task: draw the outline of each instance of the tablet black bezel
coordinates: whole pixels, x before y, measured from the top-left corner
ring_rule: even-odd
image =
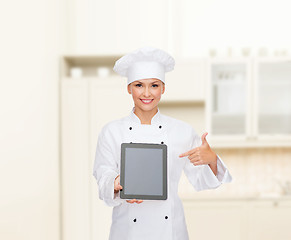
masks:
[[[122,187],[123,185],[123,191],[120,191],[120,198],[123,199],[129,199],[150,200],[166,200],[167,198],[167,145],[163,144],[143,143],[122,143],[121,146],[121,162],[120,183]],[[162,149],[163,151],[163,178],[162,176],[163,182],[163,194],[161,195],[146,195],[130,194],[126,194],[125,195],[124,190],[126,186],[124,186],[125,166],[125,149],[128,148],[136,148],[157,149]]]

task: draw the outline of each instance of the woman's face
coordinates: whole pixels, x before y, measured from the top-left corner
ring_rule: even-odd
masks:
[[[161,96],[164,92],[165,90],[165,86],[163,82],[161,80],[153,78],[149,78],[151,79],[144,79],[138,80],[133,82],[128,85],[128,91],[130,95],[131,93],[135,104],[135,107],[140,109],[144,111],[149,111],[155,108],[158,104],[161,98]]]

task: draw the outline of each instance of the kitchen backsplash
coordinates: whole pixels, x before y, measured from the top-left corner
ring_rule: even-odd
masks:
[[[179,187],[179,194],[181,198],[216,198],[224,197],[228,198],[247,197],[268,197],[288,195],[291,196],[291,148],[266,148],[250,149],[218,149],[216,152],[224,162],[228,168],[233,178],[232,183],[222,184],[219,188],[198,192],[196,192],[183,173],[181,179]]]

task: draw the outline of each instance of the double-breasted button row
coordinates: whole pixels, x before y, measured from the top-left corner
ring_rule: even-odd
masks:
[[[129,126],[129,130],[132,130],[134,128],[130,127]],[[161,129],[162,127],[160,124],[159,128]],[[165,144],[164,143],[162,140],[161,144]],[[132,143],[131,141],[130,143]]]
[[[130,130],[134,129],[130,126],[129,129]],[[162,127],[160,124],[159,128],[161,129]]]
[[[162,144],[164,144],[163,140],[161,143]],[[130,143],[132,143],[131,141]]]
[[[134,220],[133,218],[133,222],[137,222],[137,221],[136,217]],[[168,216],[165,216],[165,219],[168,219]]]
[[[161,143],[162,144],[164,144],[163,140]],[[130,143],[132,143],[131,141]]]

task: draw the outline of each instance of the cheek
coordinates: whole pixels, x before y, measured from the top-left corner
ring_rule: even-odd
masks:
[[[133,89],[132,92],[132,97],[136,99],[136,98],[140,98],[139,97],[142,93],[143,92],[137,89]]]
[[[161,97],[162,93],[162,89],[158,89],[154,91],[153,95],[158,98]]]

